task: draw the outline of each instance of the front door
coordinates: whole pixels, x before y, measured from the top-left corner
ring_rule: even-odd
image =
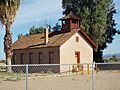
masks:
[[[75,52],[75,57],[77,64],[80,64],[80,52]]]

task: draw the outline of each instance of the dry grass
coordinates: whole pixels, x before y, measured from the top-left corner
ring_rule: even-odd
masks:
[[[33,74],[29,74],[28,83],[29,88],[27,89],[32,90],[68,90],[66,89],[71,90],[91,90],[92,86],[92,79],[91,77],[93,76],[89,75],[85,74],[86,75],[79,74],[75,75],[77,74],[60,74],[62,75],[58,74],[42,74],[37,73]],[[101,72],[97,72],[99,73],[95,74],[94,82],[94,86],[95,90],[120,90],[120,71],[103,71]],[[25,85],[26,81],[23,79],[22,79],[18,81],[8,81],[10,80],[6,81],[0,81],[0,90],[23,90],[25,89]],[[10,74],[14,77],[14,76],[23,77],[24,77],[24,74],[20,75],[22,74],[17,75],[19,74]],[[6,74],[6,76],[9,76],[9,74]],[[1,72],[0,75],[1,77]],[[3,75],[5,78],[4,74]]]
[[[4,72],[0,72],[0,81],[17,81],[25,79],[25,77],[26,75],[22,73],[10,73]]]

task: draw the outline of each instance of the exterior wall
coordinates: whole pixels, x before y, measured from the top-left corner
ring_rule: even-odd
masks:
[[[53,48],[45,48],[31,49],[17,50],[13,50],[13,53],[16,54],[15,64],[21,64],[21,54],[23,53],[24,54],[23,63],[24,64],[29,64],[30,63],[29,58],[29,53],[33,53],[33,57],[31,63],[32,64],[39,64],[39,53],[43,52],[41,53],[43,53],[42,56],[43,54],[42,59],[40,64],[49,64],[49,52],[53,52],[53,59],[52,64],[60,64],[59,59],[60,59],[59,56],[60,55],[59,52],[59,47],[55,47]],[[41,67],[36,70],[42,71],[46,71],[50,69],[50,66],[45,68],[46,67],[41,66],[43,67]],[[52,71],[56,72],[59,72],[59,67],[57,67],[55,71],[55,69]],[[34,70],[32,66],[31,71],[33,69],[34,71],[35,69]],[[53,68],[51,65],[51,70]],[[12,63],[13,65],[13,61],[12,59]],[[44,70],[40,70],[43,69],[44,68]],[[35,68],[37,68],[36,66]]]
[[[78,29],[79,27],[78,23],[77,22],[75,23],[71,23],[71,28],[74,29]]]
[[[29,54],[32,53],[33,53],[33,57],[31,63],[32,64],[39,64],[39,53],[43,53],[42,59],[40,64],[49,64],[49,52],[53,52],[53,60],[52,64],[77,64],[77,61],[75,57],[75,52],[80,52],[80,64],[85,63],[92,63],[93,61],[93,49],[82,36],[78,33],[77,33],[74,35],[60,47],[46,48],[29,49],[19,50],[13,50],[13,53],[16,54],[16,59],[15,64],[21,64],[21,54],[24,54],[23,63],[24,64],[28,64],[30,63],[29,58]],[[71,70],[72,70],[73,66],[60,66],[60,67],[59,69],[59,65],[58,67],[51,68],[53,71],[53,68],[55,72],[65,72]],[[44,68],[46,71],[49,70],[50,67],[46,67],[46,69],[44,66]],[[76,42],[76,37],[79,37],[79,42]],[[42,66],[38,68],[40,69],[39,71],[41,71]],[[33,68],[32,66],[31,71]],[[13,65],[13,60],[12,63]]]
[[[60,64],[77,64],[77,60],[75,58],[75,54],[76,50],[78,52],[80,52],[80,61],[81,65],[83,63],[92,63],[93,61],[93,48],[86,42],[88,41],[84,41],[86,40],[78,33],[77,33],[74,35],[66,42],[60,47]],[[68,71],[71,67],[72,69],[72,66],[70,67],[61,67],[61,71]],[[76,42],[76,37],[79,37],[79,42]]]

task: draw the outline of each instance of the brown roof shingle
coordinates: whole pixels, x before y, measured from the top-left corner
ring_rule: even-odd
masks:
[[[55,32],[49,33],[49,42],[46,44],[44,44],[44,34],[40,34],[25,36],[23,36],[19,39],[13,44],[13,49],[18,49],[33,48],[37,48],[50,47],[61,46],[63,44],[77,32],[79,32],[86,40],[93,48],[97,48],[97,47],[93,41],[91,39],[83,30],[78,29],[74,29],[72,30],[70,31],[72,32],[61,33],[63,32]]]
[[[77,32],[79,31],[79,29],[75,29],[70,32],[63,33],[61,32],[55,32],[49,33],[49,40],[48,44],[44,44],[44,34],[40,34],[25,36],[23,36],[19,39],[13,44],[13,49],[19,49],[32,48],[36,48],[49,47],[60,46],[66,42],[69,38]]]

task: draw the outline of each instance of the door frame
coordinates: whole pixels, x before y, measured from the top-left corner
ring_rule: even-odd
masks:
[[[77,62],[76,60],[77,64],[80,64],[80,51],[75,51],[75,59],[77,56]]]

